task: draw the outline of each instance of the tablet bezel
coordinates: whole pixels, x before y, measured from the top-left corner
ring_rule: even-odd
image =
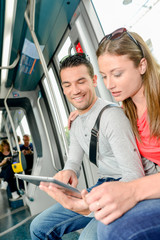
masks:
[[[56,187],[61,190],[66,194],[77,198],[82,198],[81,195],[80,191],[76,188],[74,188],[71,186],[55,179],[53,177],[37,176],[21,174],[15,174],[16,177],[20,179],[31,183],[38,186],[40,185],[40,182],[44,182],[53,183],[55,186]]]

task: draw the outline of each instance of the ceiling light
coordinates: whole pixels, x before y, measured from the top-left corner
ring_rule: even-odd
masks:
[[[127,5],[133,2],[131,1],[133,0],[123,0],[123,5]]]

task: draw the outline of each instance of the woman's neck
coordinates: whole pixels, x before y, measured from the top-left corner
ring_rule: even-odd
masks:
[[[146,101],[146,99],[144,95],[144,88],[142,87],[139,91],[132,99],[135,105],[136,105],[137,111],[138,119],[140,119],[146,110],[147,106]]]
[[[5,150],[3,152],[2,151],[3,155],[7,155],[11,153],[7,150]]]

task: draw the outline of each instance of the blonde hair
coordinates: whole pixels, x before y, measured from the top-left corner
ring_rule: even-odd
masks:
[[[144,87],[144,94],[146,99],[147,107],[147,114],[150,130],[150,135],[155,137],[160,138],[160,67],[152,55],[147,45],[141,37],[137,33],[131,32],[130,33],[139,43],[141,47],[143,52],[143,56],[141,51],[139,47],[133,42],[126,32],[123,36],[118,39],[114,40],[110,40],[106,39],[99,47],[96,53],[98,57],[107,53],[120,56],[121,55],[127,55],[129,59],[133,61],[135,67],[138,67],[141,60],[144,57],[147,61],[147,67],[146,71],[142,76],[142,80]],[[137,119],[138,119],[136,106],[130,97],[122,102],[124,111],[129,119],[133,129],[134,133],[138,140],[140,140],[137,124]]]

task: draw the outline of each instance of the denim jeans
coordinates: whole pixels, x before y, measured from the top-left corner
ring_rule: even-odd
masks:
[[[94,217],[87,225],[81,233],[79,238],[77,239],[80,240],[97,240],[97,222],[98,222]]]
[[[152,200],[146,200],[139,203],[133,208],[126,213],[120,218],[116,220],[112,223],[108,225],[105,225],[99,222],[98,222],[97,226],[97,230],[98,240],[160,240],[160,199],[154,199]]]
[[[44,239],[51,240],[60,240],[64,234],[72,232],[80,229],[85,228],[81,234],[80,238],[78,239],[89,240],[97,240],[97,221],[92,217],[86,217],[80,214],[74,212],[70,210],[66,209],[61,205],[57,203],[37,216],[32,222],[30,227],[30,231],[32,240],[38,240],[36,239],[46,240]],[[97,183],[92,187],[86,190],[91,191],[92,188],[97,186],[107,181],[114,181],[116,180],[111,178],[108,178],[104,179],[99,179]]]

